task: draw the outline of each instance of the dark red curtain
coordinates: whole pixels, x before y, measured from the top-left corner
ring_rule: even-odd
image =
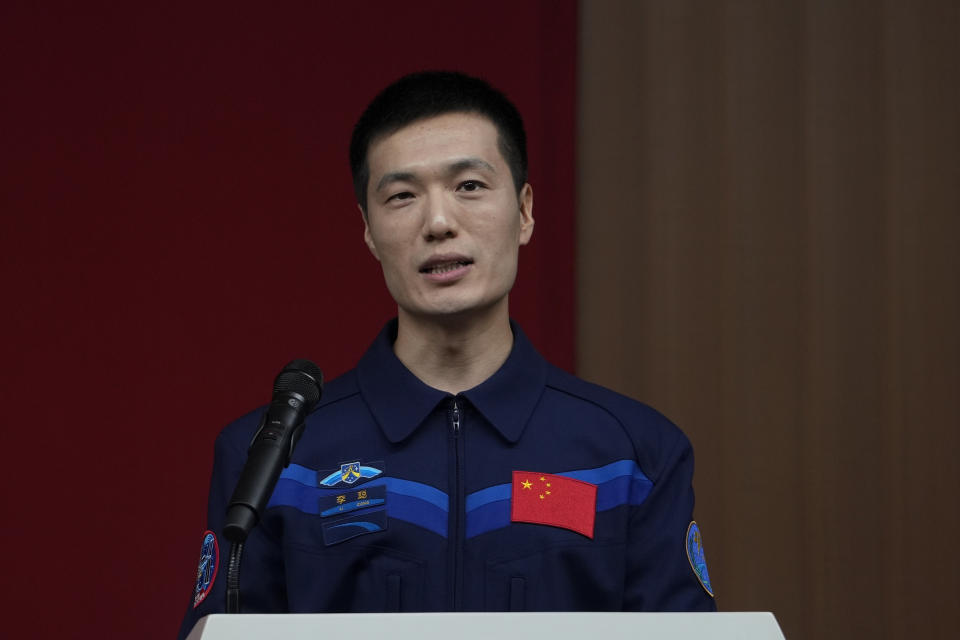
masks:
[[[527,119],[537,224],[532,245],[524,249],[511,311],[546,356],[567,370],[573,367],[576,2],[493,2],[476,7],[454,3],[244,3],[118,6],[5,4],[0,10],[0,72],[3,139],[0,145],[0,270],[5,461],[3,465],[4,636],[171,638],[190,596],[201,539],[213,439],[225,422],[268,400],[273,376],[292,357],[312,358],[332,377],[349,369],[394,309],[375,262],[366,251],[350,184],[346,150],[352,123],[374,92],[403,73],[424,68],[453,68],[484,76],[511,96]]]

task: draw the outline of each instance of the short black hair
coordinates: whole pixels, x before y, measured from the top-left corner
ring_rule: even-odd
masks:
[[[505,95],[482,79],[452,71],[425,71],[406,75],[388,86],[375,97],[360,117],[353,130],[349,152],[355,195],[363,211],[367,212],[367,189],[369,178],[368,149],[376,138],[393,133],[402,128],[417,121],[449,113],[471,113],[487,117],[497,127],[499,149],[509,167],[518,195],[527,179],[527,157],[525,129],[519,111]]]

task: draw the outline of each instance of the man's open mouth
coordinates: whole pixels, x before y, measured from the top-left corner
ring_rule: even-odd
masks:
[[[466,258],[461,259],[438,261],[431,261],[420,268],[420,272],[426,274],[441,274],[453,271],[468,265],[473,264],[473,260]]]

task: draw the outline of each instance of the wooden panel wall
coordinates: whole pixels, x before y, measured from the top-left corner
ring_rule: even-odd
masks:
[[[955,532],[960,529],[960,338],[960,6],[953,0],[901,1],[755,0],[643,2],[606,0],[581,2],[580,128],[579,137],[578,373],[648,402],[665,412],[689,434],[697,451],[697,509],[719,605],[724,610],[774,610],[788,638],[949,637],[960,591]]]

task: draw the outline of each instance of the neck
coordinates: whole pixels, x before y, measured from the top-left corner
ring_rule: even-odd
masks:
[[[469,317],[424,318],[411,315],[400,309],[398,315],[398,333],[394,348],[395,355],[414,375],[429,386],[455,395],[478,385],[495,373],[506,360],[512,348],[513,340],[506,304],[490,313],[473,315]]]

